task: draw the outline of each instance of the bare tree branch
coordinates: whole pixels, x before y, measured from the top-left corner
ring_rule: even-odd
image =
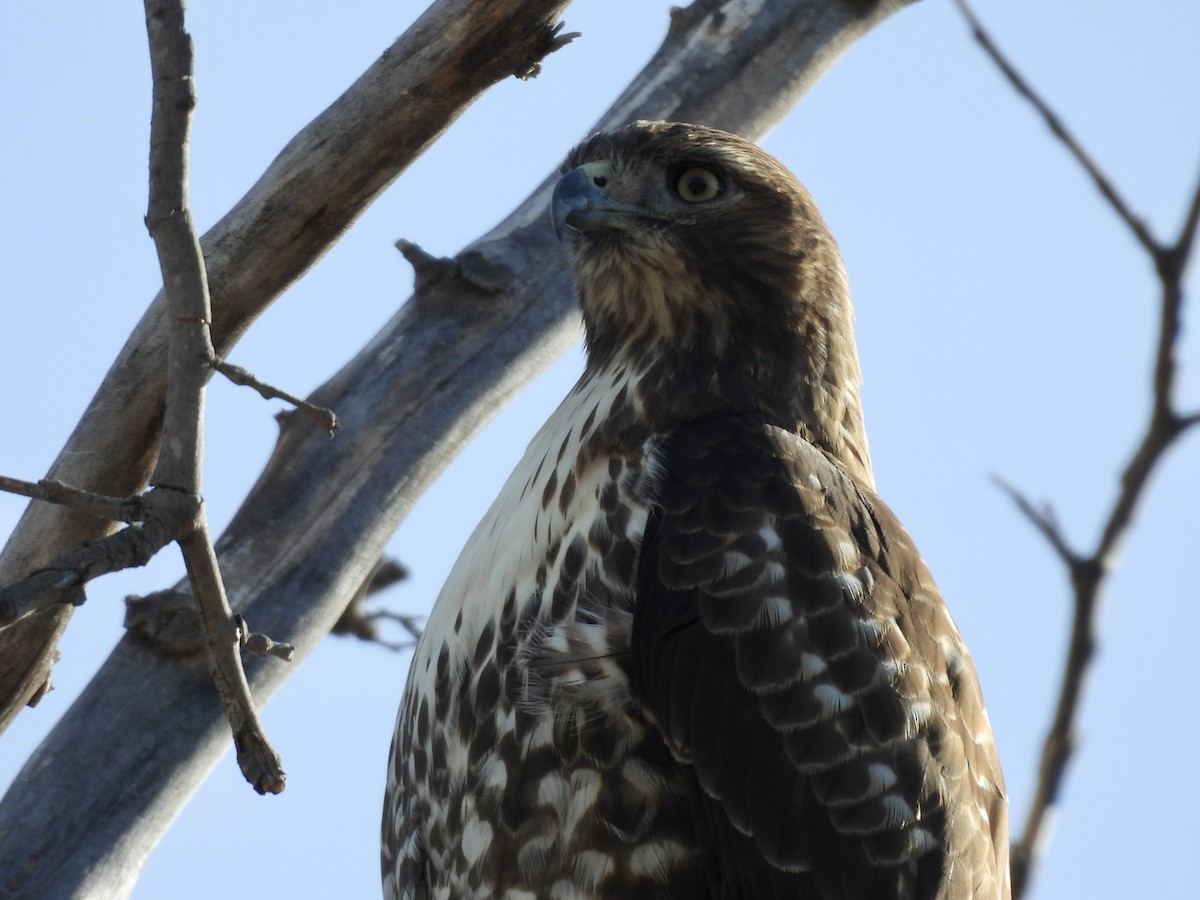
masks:
[[[201,517],[192,531],[180,540],[193,595],[196,599],[205,638],[210,671],[233,735],[239,767],[247,780],[258,793],[279,793],[284,789],[285,777],[278,754],[271,746],[262,727],[242,664],[241,651],[245,633],[240,616],[235,617],[230,609],[206,521]]]
[[[171,495],[155,489],[141,501],[146,509],[144,520],[117,533],[64,554],[25,578],[0,590],[0,629],[13,625],[28,616],[51,609],[57,604],[81,605],[84,601],[83,586],[97,577],[146,564],[164,547],[178,537],[181,520],[190,524],[200,501],[195,495],[178,493]]]
[[[327,251],[359,214],[487,88],[513,73],[529,76],[542,56],[562,45],[554,27],[569,0],[437,0],[339,99],[292,139],[245,197],[203,237],[201,244],[214,306],[211,333],[217,356],[223,359],[258,315]],[[103,494],[134,495],[145,487],[158,450],[166,385],[166,298],[161,292],[132,334],[49,473],[49,478]],[[46,691],[57,640],[69,618],[69,609],[56,603],[50,612],[29,618],[0,635],[0,731],[6,727],[30,699]],[[81,544],[102,538],[113,529],[93,517],[54,506],[31,504],[0,555],[0,584],[10,584]]]
[[[368,576],[361,588],[354,594],[346,608],[330,630],[332,635],[349,636],[396,651],[412,647],[421,635],[422,629],[417,623],[421,617],[398,613],[387,610],[368,611],[364,605],[370,597],[408,577],[407,569],[394,560],[384,557],[379,560]],[[396,642],[384,640],[379,633],[378,624],[381,620],[398,623],[408,636],[407,640]]]
[[[43,479],[35,483],[0,475],[0,490],[51,503],[63,505],[114,521],[133,522],[141,520],[145,514],[140,498],[110,497],[78,489],[52,479]]]
[[[167,390],[162,444],[153,476],[155,511],[173,517],[171,533],[181,548],[191,586],[201,614],[211,672],[232,730],[241,771],[259,793],[283,791],[285,778],[281,763],[263,731],[241,662],[242,631],[229,605],[207,525],[201,493],[204,400],[210,360],[215,357],[209,334],[211,310],[204,260],[187,201],[188,169],[187,161],[192,115],[195,106],[193,46],[185,27],[183,0],[144,0],[153,80],[153,101],[150,138],[150,187],[146,223],[157,249],[170,314],[168,322]],[[135,529],[129,529],[107,540],[118,541]]]
[[[1149,422],[1121,477],[1118,493],[1105,520],[1095,549],[1086,556],[1071,550],[1057,523],[1037,510],[1021,493],[997,478],[998,483],[1049,542],[1068,570],[1074,604],[1066,661],[1056,709],[1044,742],[1036,786],[1023,830],[1011,849],[1013,898],[1019,900],[1028,888],[1032,871],[1045,844],[1048,820],[1060,797],[1064,776],[1076,745],[1076,729],[1084,686],[1097,643],[1099,601],[1107,577],[1114,570],[1117,548],[1130,529],[1135,510],[1156,467],[1172,444],[1189,428],[1200,422],[1200,414],[1183,416],[1175,409],[1176,357],[1184,298],[1182,283],[1200,217],[1200,183],[1194,191],[1179,237],[1168,247],[1155,238],[1041,97],[1020,77],[995,44],[965,0],[956,0],[977,40],[1014,87],[1035,107],[1051,130],[1089,174],[1100,192],[1130,229],[1140,246],[1150,255],[1159,278],[1161,294],[1152,384],[1152,404]]]
[[[335,442],[288,415],[273,460],[216,546],[234,607],[263,629],[294,642],[299,660],[328,632],[368,575],[397,524],[452,455],[509,397],[577,337],[580,328],[563,254],[545,217],[552,175],[511,216],[457,257],[463,275],[442,279],[415,296],[362,352],[309,399],[338,411],[345,425]],[[227,727],[209,711],[211,688],[193,665],[130,633],[125,638],[0,800],[0,829],[12,858],[39,860],[36,870],[0,871],[0,894],[82,893],[101,883],[108,894],[130,887],[148,852],[227,746]],[[702,1],[675,13],[665,44],[598,124],[609,129],[635,118],[671,118],[705,122],[754,137],[765,132],[855,39],[904,5],[904,0],[761,0],[731,5]],[[293,668],[247,659],[247,673],[260,701],[274,693]],[[143,757],[93,751],[119,734],[122,742],[154,747],[152,765]],[[490,272],[486,291],[466,273]]]
[[[1174,268],[1178,270],[1178,275],[1182,276],[1189,260],[1191,252],[1195,245],[1197,228],[1200,223],[1200,179],[1192,192],[1191,198],[1179,236],[1175,244],[1169,251],[1173,257]]]

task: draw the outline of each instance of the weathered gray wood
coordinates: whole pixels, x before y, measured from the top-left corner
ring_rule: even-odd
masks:
[[[272,460],[217,546],[232,600],[255,628],[295,643],[301,657],[326,633],[370,570],[388,537],[445,462],[517,388],[535,375],[579,333],[564,260],[545,218],[550,178],[511,216],[457,257],[457,266],[427,268],[415,295],[361,353],[313,395],[314,402],[336,409],[345,429],[333,442],[300,415],[288,419]],[[130,890],[150,850],[229,745],[228,732],[202,661],[169,658],[139,638],[128,635],[23,770],[0,805],[0,895],[123,897]],[[664,46],[599,124],[610,128],[634,117],[698,120],[754,136],[774,123],[853,40],[910,0],[757,0],[722,11],[717,3],[701,2],[676,15]],[[275,660],[247,660],[248,675],[260,703],[271,695],[293,669]]]

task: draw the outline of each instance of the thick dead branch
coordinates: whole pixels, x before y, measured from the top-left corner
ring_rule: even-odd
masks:
[[[289,416],[270,464],[216,546],[234,607],[271,634],[288,635],[300,659],[329,631],[363,583],[397,524],[454,453],[500,406],[578,336],[579,324],[562,249],[555,242],[545,213],[553,174],[511,216],[457,257],[505,274],[503,291],[484,291],[466,277],[446,277],[402,309],[357,357],[309,398],[340,413],[344,432],[335,442]],[[37,872],[18,866],[0,873],[0,893],[82,893],[99,884],[116,894],[133,883],[151,847],[218,759],[227,742],[224,724],[208,712],[212,690],[195,667],[161,655],[143,639],[128,636],[22,771],[0,805],[0,829],[9,859],[38,859]],[[611,128],[635,118],[671,118],[705,122],[754,137],[764,133],[856,38],[906,4],[903,0],[758,0],[721,7],[704,1],[676,14],[663,47],[598,124]],[[250,658],[245,665],[257,698],[269,697],[289,674],[286,668]],[[154,749],[152,765],[144,756],[95,752],[115,735]]]
[[[162,590],[143,596],[129,596],[125,598],[126,608],[124,626],[129,634],[153,643],[165,654],[186,658],[196,656],[204,651],[205,645],[197,607],[190,593],[172,590]]]
[[[527,74],[540,58],[562,43],[553,30],[568,0],[438,0],[340,98],[291,140],[251,190],[201,241],[214,308],[210,329],[217,357],[223,358],[258,315],[287,287],[320,258],[364,209],[484,90],[515,72]],[[166,301],[161,292],[133,332],[47,476],[82,489],[117,495],[135,495],[145,487],[158,451],[166,386]],[[30,618],[0,635],[0,731],[5,728],[31,698],[45,690],[58,638],[70,615],[66,607],[57,603],[51,611]],[[0,556],[0,584],[10,584],[65,552],[110,533],[111,527],[88,515],[42,504],[31,504]]]
[[[1176,408],[1176,356],[1184,298],[1182,285],[1200,217],[1200,183],[1196,186],[1178,237],[1170,246],[1157,240],[1059,118],[1017,72],[996,45],[965,0],[956,0],[977,40],[1013,86],[1038,111],[1049,128],[1088,173],[1102,195],[1129,228],[1136,241],[1150,255],[1160,281],[1159,327],[1154,357],[1151,414],[1138,446],[1124,469],[1117,495],[1105,520],[1095,549],[1086,554],[1073,550],[1053,516],[1041,513],[1026,497],[1003,481],[998,482],[1053,548],[1066,567],[1072,590],[1074,607],[1066,660],[1056,709],[1043,746],[1036,787],[1025,824],[1012,849],[1013,900],[1023,897],[1044,844],[1049,820],[1060,797],[1066,770],[1076,745],[1076,731],[1083,691],[1097,644],[1099,599],[1114,566],[1117,548],[1129,530],[1153,471],[1174,442],[1199,420],[1196,415],[1181,415]]]

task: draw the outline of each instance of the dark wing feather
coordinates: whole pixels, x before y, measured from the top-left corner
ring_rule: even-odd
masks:
[[[742,418],[718,417],[683,425],[666,443],[659,507],[648,524],[642,550],[632,641],[634,690],[684,770],[701,852],[707,861],[714,898],[946,898],[999,896],[1007,854],[1000,774],[969,657],[922,561],[894,517],[816,449],[791,433]]]

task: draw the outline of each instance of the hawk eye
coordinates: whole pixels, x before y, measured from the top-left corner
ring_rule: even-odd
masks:
[[[713,171],[702,167],[694,166],[681,171],[675,183],[674,188],[679,197],[688,202],[695,203],[712,200],[721,195],[725,188],[723,180]]]

